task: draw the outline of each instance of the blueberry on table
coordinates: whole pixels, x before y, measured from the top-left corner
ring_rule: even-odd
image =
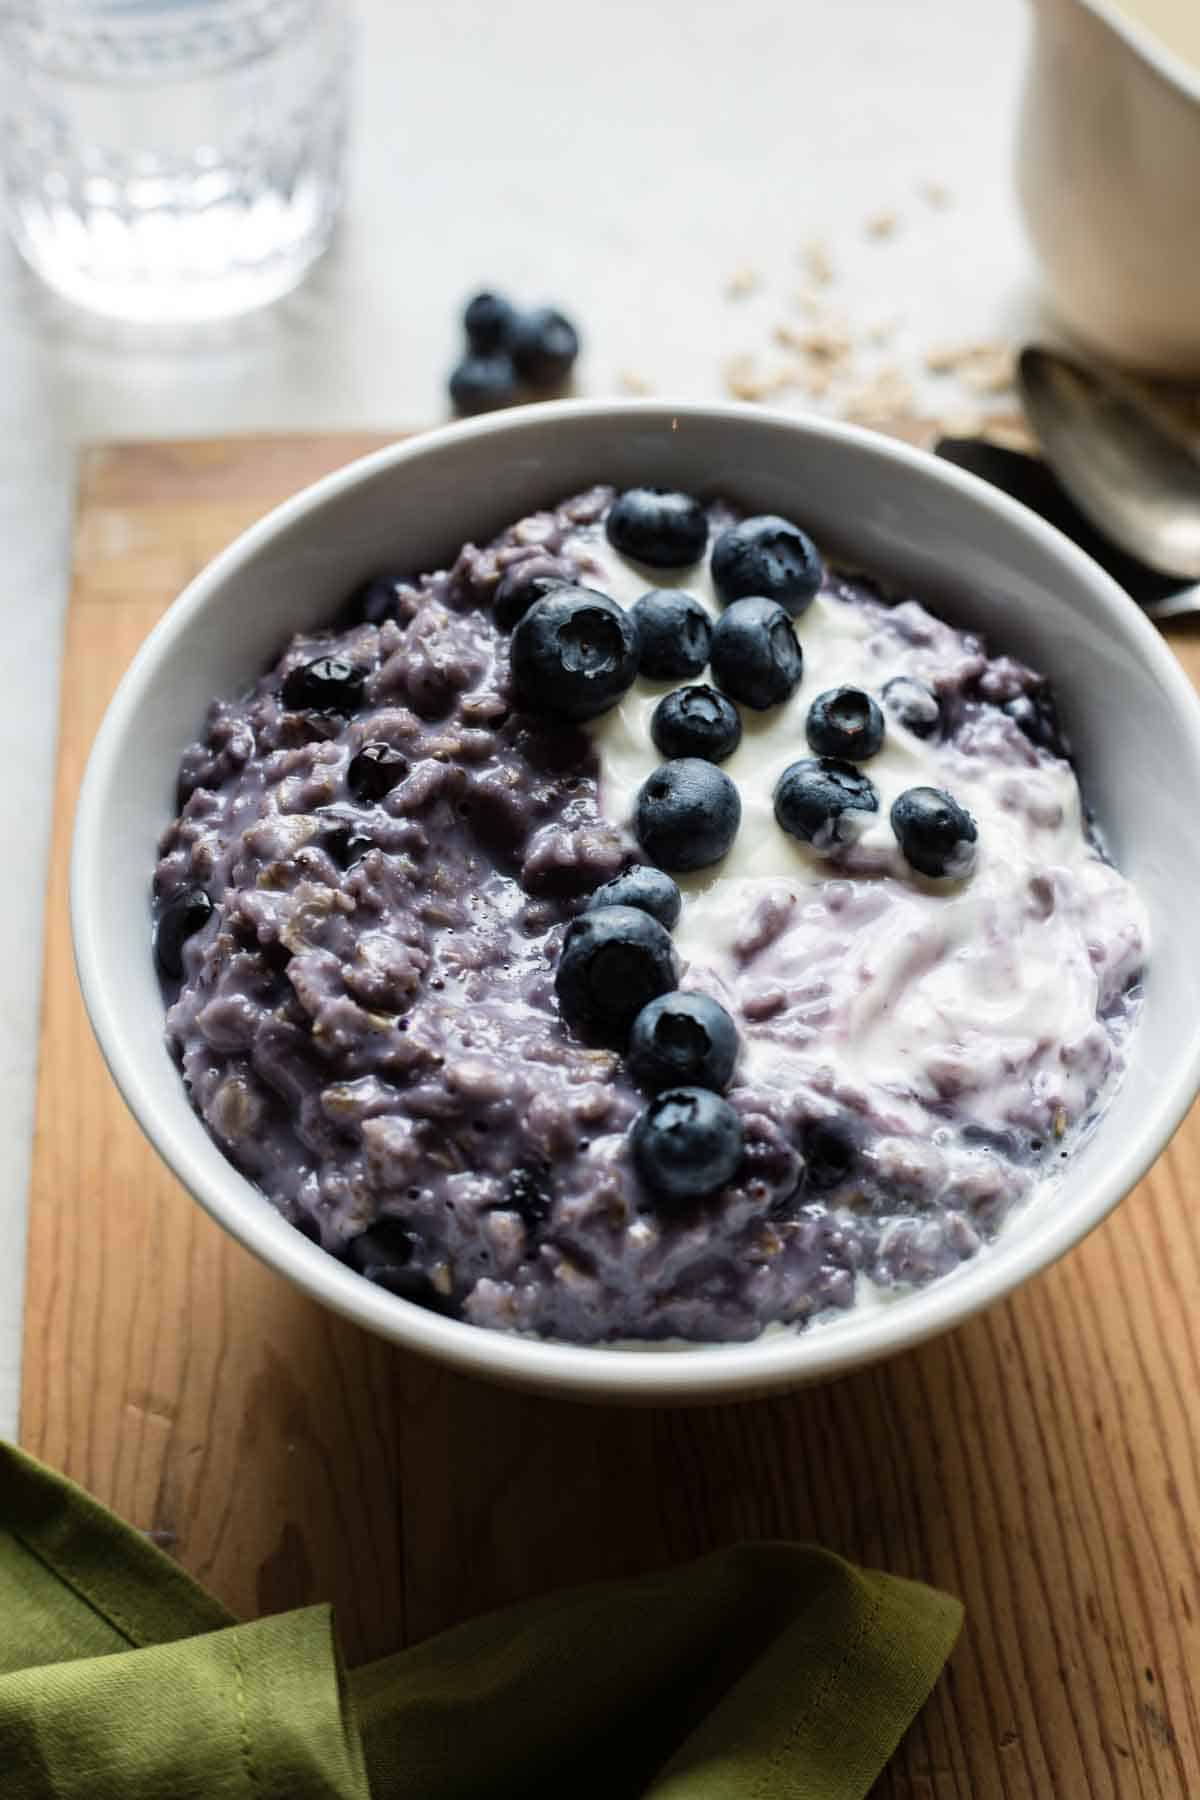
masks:
[[[941,727],[941,707],[936,693],[926,684],[915,677],[900,675],[890,679],[881,690],[884,707],[900,724],[919,738],[926,739],[935,735]]]
[[[803,670],[803,656],[788,614],[777,601],[761,597],[747,597],[733,602],[720,617],[713,632],[710,660],[713,674],[719,686],[734,699],[757,710],[765,710],[788,699],[799,684]]]
[[[164,906],[157,919],[154,936],[155,953],[160,969],[170,978],[177,980],[183,977],[182,949],[184,942],[204,926],[214,911],[214,904],[203,888],[193,887],[181,892]]]
[[[710,564],[713,581],[721,600],[727,604],[750,595],[773,600],[781,604],[791,616],[797,616],[808,607],[820,587],[824,571],[821,557],[811,537],[787,520],[772,514],[748,518],[722,531],[714,545]]]
[[[606,520],[606,532],[610,543],[621,554],[649,566],[669,568],[691,566],[701,559],[708,541],[708,519],[701,501],[687,494],[658,487],[642,486],[626,490],[614,501]]]
[[[862,761],[874,756],[881,747],[884,733],[884,719],[878,704],[863,690],[848,686],[822,692],[811,704],[806,721],[806,735],[810,748],[820,756]]]
[[[675,690],[658,703],[651,717],[650,732],[654,744],[666,758],[696,757],[714,763],[725,761],[737,748],[742,738],[741,718],[731,700],[709,686],[699,685]]]
[[[511,666],[516,687],[527,707],[555,712],[574,720],[585,720],[608,710],[628,689],[637,675],[639,644],[636,625],[629,614],[607,595],[586,588],[561,587],[534,603],[514,627],[511,643]]]
[[[945,790],[922,786],[906,790],[893,803],[890,816],[902,853],[911,866],[920,873],[934,879],[957,879],[967,874],[973,865],[978,834],[974,818]]]
[[[608,906],[631,906],[647,912],[669,930],[677,923],[681,913],[682,899],[679,888],[672,878],[662,870],[649,865],[637,865],[597,888],[588,901],[585,910],[589,911]]]
[[[743,1151],[743,1130],[739,1115],[728,1102],[705,1087],[681,1086],[660,1092],[635,1122],[631,1132],[633,1159],[640,1178],[660,1202],[684,1203],[709,1197],[729,1185],[740,1167]]]
[[[473,352],[484,355],[507,347],[516,318],[515,310],[509,301],[497,293],[484,291],[476,294],[468,303],[463,314],[463,326],[469,347]]]
[[[573,1028],[617,1047],[623,1047],[633,1021],[649,1001],[676,986],[676,965],[671,939],[665,927],[645,911],[631,906],[614,905],[582,913],[567,926],[554,983],[563,1019]]]
[[[352,711],[361,703],[365,678],[364,671],[342,658],[323,656],[290,670],[283,680],[281,691],[283,705],[294,710],[327,711]]]
[[[374,740],[365,744],[350,761],[347,771],[347,784],[352,795],[359,800],[372,801],[381,799],[407,775],[409,767],[407,759],[391,745],[383,741]]]
[[[741,820],[741,802],[737,787],[722,770],[699,758],[681,758],[664,763],[641,785],[635,802],[634,829],[643,851],[658,867],[674,871],[688,871],[707,867],[723,859],[734,841]]]
[[[484,355],[471,353],[462,359],[451,372],[448,384],[450,397],[455,410],[462,415],[474,415],[509,406],[518,399],[516,375],[511,357],[506,352],[495,352]]]
[[[557,386],[567,378],[579,352],[579,337],[574,325],[560,312],[548,306],[517,315],[509,333],[509,346],[517,374],[529,385],[540,388]]]
[[[655,680],[673,680],[698,675],[708,663],[712,629],[710,616],[695,598],[678,590],[657,589],[640,596],[632,609],[641,637],[640,674]]]
[[[706,994],[673,991],[650,1002],[638,1015],[631,1030],[627,1056],[630,1072],[641,1087],[654,1091],[671,1086],[695,1086],[721,1091],[729,1084],[738,1054],[738,1034],[733,1019],[723,1006]]]
[[[823,854],[830,854],[854,841],[871,816],[879,812],[879,794],[868,776],[849,762],[828,758],[806,758],[789,765],[781,774],[774,792],[775,818],[783,830]]]
[[[500,577],[492,597],[492,613],[495,624],[503,631],[511,631],[535,601],[545,597],[556,589],[573,585],[559,563],[547,556],[537,556],[509,567]]]

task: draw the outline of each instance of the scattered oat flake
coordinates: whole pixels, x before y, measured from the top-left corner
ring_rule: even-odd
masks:
[[[653,390],[653,386],[650,381],[638,372],[626,368],[618,372],[618,384],[625,393],[636,396],[649,395]]]
[[[792,297],[792,304],[799,311],[811,318],[818,318],[823,310],[824,303],[822,298],[813,288],[804,288],[795,291]]]
[[[1012,388],[1015,374],[1015,357],[1011,346],[1002,340],[937,346],[926,354],[925,366],[932,373],[953,375],[979,393],[1002,393]]]
[[[810,365],[803,373],[797,385],[811,398],[820,399],[827,397],[832,388],[834,379],[832,370],[826,365]]]
[[[996,346],[989,356],[982,356],[970,364],[963,372],[963,378],[967,385],[981,394],[998,394],[1011,391],[1015,385],[1016,361],[1014,353],[1006,346]]]
[[[915,394],[911,381],[898,367],[886,367],[847,397],[843,410],[844,416],[855,423],[874,423],[891,415],[911,412],[915,404]]]
[[[889,344],[893,338],[899,325],[899,317],[893,316],[877,320],[868,326],[866,336],[868,344],[881,347]]]
[[[934,180],[926,180],[920,184],[920,193],[927,203],[933,208],[943,210],[949,207],[952,203],[952,194],[946,185],[940,181]]]
[[[823,241],[815,239],[806,243],[801,250],[801,259],[811,280],[818,286],[828,286],[834,279],[834,270],[828,249]]]
[[[784,347],[795,351],[812,362],[841,366],[851,357],[853,346],[849,333],[842,326],[798,327],[785,321],[776,325],[774,332],[775,341]]]
[[[864,231],[869,238],[879,241],[892,237],[896,232],[899,222],[897,213],[891,209],[883,209],[871,215],[865,222]]]
[[[762,284],[760,274],[753,268],[743,265],[731,274],[726,284],[726,296],[731,299],[743,298],[757,291]]]
[[[735,398],[755,402],[764,400],[798,385],[800,372],[794,363],[780,364],[769,370],[762,369],[756,357],[747,353],[740,353],[727,360],[723,370],[726,389]]]

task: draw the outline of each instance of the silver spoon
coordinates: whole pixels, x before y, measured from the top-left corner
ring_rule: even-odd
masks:
[[[1127,389],[1119,377],[1100,376],[1058,352],[1032,345],[1022,352],[1017,369],[1023,401],[1048,463],[1079,509],[1103,535],[1160,574],[1200,583],[1200,460]],[[1200,610],[1199,587],[1176,592],[1145,607],[1156,619]]]

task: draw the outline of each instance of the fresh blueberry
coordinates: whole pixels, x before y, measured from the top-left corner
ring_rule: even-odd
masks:
[[[400,752],[384,741],[374,740],[365,744],[350,761],[347,771],[347,784],[353,797],[362,801],[375,801],[381,799],[408,774],[409,765],[407,760]]]
[[[361,669],[342,658],[323,656],[290,670],[283,680],[281,694],[284,706],[296,710],[331,711],[353,711],[361,702],[365,677]]]
[[[346,1254],[351,1266],[367,1279],[398,1297],[421,1305],[435,1312],[449,1315],[454,1309],[452,1302],[435,1288],[427,1272],[412,1266],[412,1258],[420,1246],[420,1238],[396,1219],[384,1218],[350,1241]]]
[[[788,614],[778,602],[760,597],[749,597],[732,602],[717,622],[712,639],[710,662],[717,684],[734,699],[757,710],[765,710],[788,699],[800,682],[804,659]]]
[[[847,686],[822,692],[811,704],[806,721],[806,735],[810,748],[819,755],[861,762],[875,755],[881,747],[884,731],[884,718],[877,703],[863,690]]]
[[[331,809],[320,808],[317,814],[320,824],[317,842],[342,870],[348,869],[374,846],[374,839],[353,816],[347,817]]]
[[[511,663],[515,685],[528,707],[551,711],[576,720],[591,718],[609,709],[627,691],[637,674],[639,645],[636,625],[629,614],[607,595],[585,588],[563,586],[534,603],[516,625],[511,638]]]
[[[775,818],[783,830],[826,855],[854,841],[871,815],[879,811],[879,794],[869,777],[851,763],[829,758],[808,758],[789,765],[780,776],[774,795]]]
[[[661,1202],[685,1203],[711,1196],[727,1186],[738,1172],[743,1152],[743,1130],[740,1116],[728,1102],[705,1087],[683,1086],[660,1092],[635,1122],[631,1136],[634,1162],[641,1179]]]
[[[351,596],[343,615],[343,621],[347,626],[362,623],[378,626],[397,616],[398,593],[406,584],[401,577],[394,575],[381,575],[368,580]]]
[[[675,690],[660,701],[651,716],[650,731],[655,746],[667,758],[696,757],[714,763],[725,761],[738,747],[742,734],[741,717],[732,702],[711,687],[700,685]]]
[[[368,1278],[388,1285],[385,1276],[409,1264],[420,1243],[418,1236],[396,1219],[384,1217],[349,1241],[346,1253],[351,1266]]]
[[[450,398],[457,413],[470,416],[505,407],[514,403],[518,396],[516,377],[512,359],[506,352],[495,352],[484,355],[471,353],[464,357],[451,372],[448,385]]]
[[[691,596],[678,590],[658,589],[647,593],[637,600],[632,610],[641,634],[640,672],[652,680],[670,680],[694,676],[708,663],[712,629],[708,612]]]
[[[696,1086],[722,1091],[729,1083],[738,1056],[738,1035],[733,1019],[717,1001],[701,993],[673,992],[651,1001],[638,1015],[631,1030],[627,1059],[630,1072],[640,1085],[654,1092],[668,1086]]]
[[[676,969],[671,939],[665,927],[643,909],[620,904],[582,913],[567,926],[554,983],[562,1015],[570,1027],[622,1048],[635,1017],[650,1000],[675,987]]]
[[[587,903],[586,911],[614,905],[635,907],[647,912],[669,930],[677,923],[681,913],[682,899],[678,886],[665,871],[649,865],[637,865],[596,889]]]
[[[193,887],[183,891],[165,905],[158,917],[154,937],[155,952],[162,973],[178,981],[183,975],[182,948],[185,941],[204,926],[214,911],[213,903],[203,888]]]
[[[559,563],[549,556],[537,556],[512,566],[500,577],[493,595],[492,605],[494,622],[502,631],[512,631],[533,603],[558,588],[570,586],[571,582]]]
[[[635,802],[634,829],[644,852],[659,867],[674,871],[688,871],[711,866],[726,855],[736,836],[741,817],[741,800],[735,783],[712,763],[696,758],[681,758],[664,763],[641,785]]]
[[[890,679],[882,688],[882,697],[885,708],[902,726],[919,738],[925,739],[935,736],[941,725],[941,707],[936,693],[923,682],[911,676],[899,675]]]
[[[620,554],[653,567],[685,567],[695,564],[702,557],[708,540],[708,520],[702,503],[690,495],[662,488],[644,486],[628,489],[616,498],[606,518],[606,533],[611,544]]]
[[[858,1157],[857,1137],[847,1122],[838,1118],[811,1119],[802,1127],[801,1142],[805,1163],[805,1179],[808,1187],[819,1192],[827,1192],[841,1185],[852,1172]]]
[[[776,515],[763,515],[745,519],[725,529],[715,541],[711,559],[711,574],[721,600],[728,603],[751,596],[773,600],[781,604],[792,617],[800,615],[810,604],[822,584],[823,566],[821,557],[813,541],[795,525]]]
[[[545,1162],[537,1161],[512,1170],[506,1179],[504,1205],[519,1215],[528,1232],[534,1233],[545,1223],[550,1214],[552,1203],[549,1166]]]
[[[975,822],[969,813],[945,791],[926,786],[907,789],[893,802],[890,818],[903,855],[914,869],[931,878],[960,878],[968,873],[974,861],[978,833]]]
[[[515,310],[504,297],[496,293],[485,291],[475,295],[466,306],[463,316],[463,326],[470,349],[479,354],[488,354],[507,346],[516,317]]]
[[[519,315],[511,329],[509,339],[512,357],[518,375],[532,386],[542,388],[555,386],[563,382],[569,374],[579,352],[579,336],[573,324],[561,313],[551,308],[543,307]]]
[[[1067,757],[1068,750],[1058,717],[1054,697],[1048,686],[1043,685],[1030,693],[1022,694],[1004,704],[1001,710],[1015,721],[1028,739],[1034,744],[1061,758]]]

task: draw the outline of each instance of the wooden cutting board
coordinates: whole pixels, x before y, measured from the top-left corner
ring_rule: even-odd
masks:
[[[745,1406],[693,1411],[599,1409],[494,1390],[388,1348],[309,1302],[224,1236],[166,1173],[126,1113],[95,1049],[77,992],[68,937],[66,883],[71,818],[86,752],[109,695],[143,635],[184,582],[243,526],[286,493],[381,440],[319,437],[109,447],[86,452],[81,469],[74,583],[67,625],[29,1247],[22,1442],[150,1534],[241,1616],[332,1599],[352,1663],[425,1636],[479,1611],[552,1586],[674,1563],[744,1536],[814,1539],[856,1560],[944,1585],[965,1599],[968,1624],[947,1673],[877,1790],[895,1799],[1199,1795],[1200,1782],[1200,1115],[1193,1114],[1149,1179],[1085,1245],[1014,1298],[925,1349],[815,1390]],[[1198,674],[1200,639],[1177,643]]]

